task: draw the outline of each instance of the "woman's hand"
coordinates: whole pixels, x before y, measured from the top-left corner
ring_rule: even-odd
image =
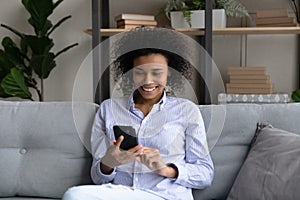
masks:
[[[166,165],[162,159],[160,153],[158,149],[151,148],[147,147],[143,147],[142,150],[142,155],[136,157],[136,160],[142,163],[148,167],[149,169],[154,171],[158,174],[162,176],[171,178],[175,178],[178,176],[178,172],[176,169]]]
[[[127,163],[133,160],[138,156],[142,154],[142,150],[143,146],[142,145],[138,145],[126,151],[122,151],[120,150],[120,146],[125,137],[121,136],[116,140],[113,140],[111,146],[107,149],[106,153],[102,159],[100,165],[100,169],[102,173],[106,174],[110,174],[113,170],[114,167]]]

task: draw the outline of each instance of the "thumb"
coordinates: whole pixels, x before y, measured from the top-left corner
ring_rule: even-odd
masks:
[[[120,147],[121,144],[124,139],[124,136],[122,135],[116,140],[115,145],[118,147]]]

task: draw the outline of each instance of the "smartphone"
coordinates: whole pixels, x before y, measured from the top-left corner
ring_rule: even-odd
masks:
[[[129,126],[120,126],[117,125],[113,126],[113,129],[116,141],[122,134],[124,136],[124,140],[122,142],[120,146],[120,149],[125,150],[127,150],[136,146],[137,144],[138,146],[138,142],[135,130],[133,127]]]

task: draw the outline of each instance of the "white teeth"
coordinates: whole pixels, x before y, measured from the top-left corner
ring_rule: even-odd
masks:
[[[144,88],[142,89],[148,92],[150,92],[154,90],[155,90],[156,87],[150,88],[141,87]]]

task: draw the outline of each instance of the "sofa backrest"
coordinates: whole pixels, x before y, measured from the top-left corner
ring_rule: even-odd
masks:
[[[43,103],[35,102],[10,102],[0,101],[0,197],[26,196],[56,198],[60,198],[68,187],[80,184],[88,184],[92,183],[90,177],[91,156],[82,143],[78,133],[89,136],[95,112],[95,105],[86,103],[56,102],[47,102]],[[77,113],[75,118],[73,118],[74,113]]]
[[[226,198],[241,167],[245,159],[249,149],[249,145],[255,133],[257,122],[266,122],[272,124],[274,127],[279,128],[300,134],[300,103],[291,103],[289,104],[238,104],[216,105],[204,105],[199,106],[206,125],[206,129],[210,128],[211,123],[211,119],[216,119],[221,125],[221,133],[211,132],[207,135],[210,148],[214,145],[213,149],[211,149],[211,154],[215,167],[215,176],[212,184],[209,188],[202,190],[194,190],[193,192],[195,200],[222,199],[226,199]],[[222,116],[212,116],[212,112],[218,114],[223,112],[219,111],[225,111],[225,120],[223,125],[222,122]],[[215,140],[217,135],[220,135],[215,145]]]

